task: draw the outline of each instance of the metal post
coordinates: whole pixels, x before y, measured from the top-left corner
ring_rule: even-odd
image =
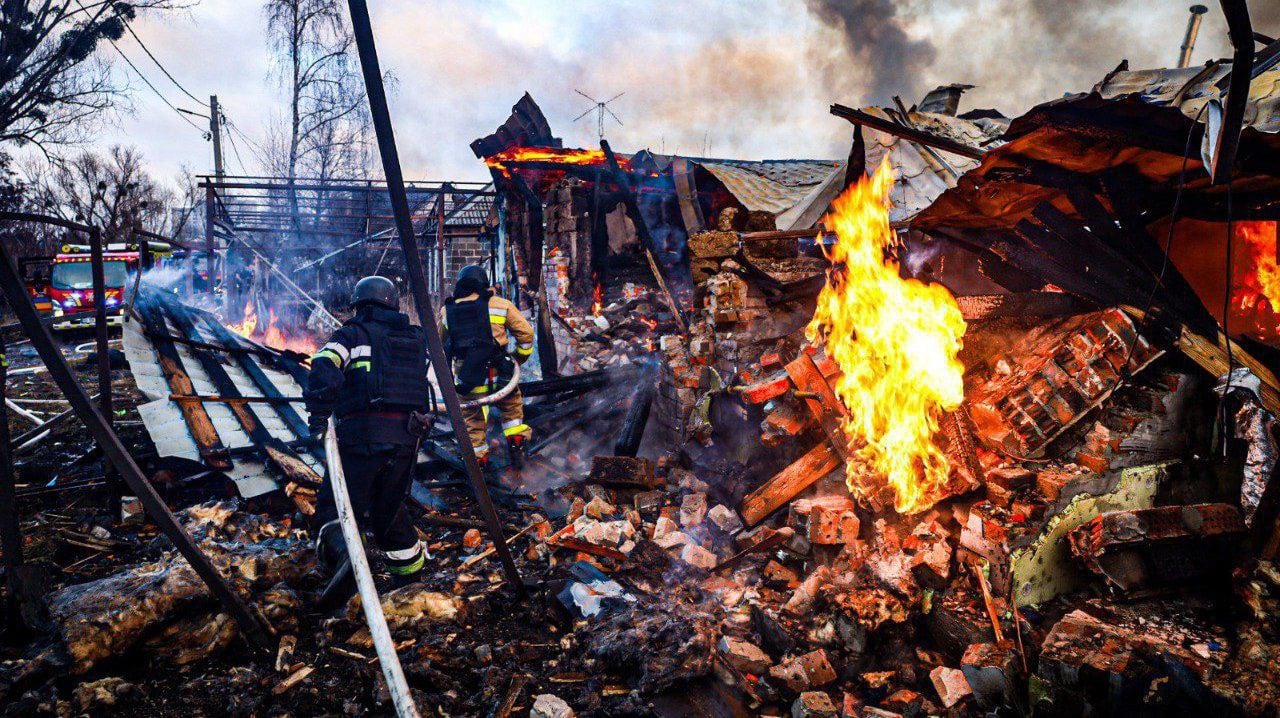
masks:
[[[1228,184],[1231,180],[1248,102],[1255,52],[1253,34],[1249,10],[1245,0],[1220,0],[1227,23],[1229,36],[1234,49],[1223,113],[1210,170],[1213,185]]]
[[[0,361],[0,551],[3,549],[7,596],[5,616],[9,634],[13,635],[23,630],[20,606],[21,582],[20,575],[23,564],[23,551],[18,512],[7,409],[5,405],[7,382],[7,361]]]
[[[393,212],[419,317],[428,341],[429,356],[452,424],[459,451],[488,533],[508,579],[518,593],[524,594],[525,588],[504,536],[502,527],[467,435],[451,366],[446,356],[416,242],[400,162],[398,155],[366,0],[348,0],[353,28]]]
[[[252,647],[265,653],[273,652],[266,631],[239,595],[234,592],[179,523],[137,465],[119,438],[76,379],[59,347],[41,320],[14,264],[8,247],[0,242],[0,288],[47,369],[78,417],[139,499],[150,518],[171,541],[239,625]],[[0,219],[27,218],[31,215],[0,212]]]
[[[99,395],[99,409],[109,426],[112,422],[113,412],[110,359],[109,354],[104,261],[101,231],[95,226],[90,233],[91,269],[95,308],[95,331],[96,353]],[[109,490],[108,508],[114,522],[121,520],[122,497],[118,478],[108,465],[105,473]]]
[[[205,209],[206,213],[205,222],[206,230],[205,234],[206,268],[207,279],[206,284],[206,291],[213,294],[214,262],[214,233],[216,210],[216,196],[213,181],[209,180],[206,185]],[[197,271],[194,265],[192,271]]]
[[[1190,7],[1190,15],[1184,39],[1180,49],[1180,54],[1176,67],[1185,68],[1189,66],[1192,53],[1197,39],[1203,16],[1209,10],[1206,6],[1198,4]]]
[[[444,226],[445,220],[444,205],[445,197],[444,192],[445,186],[441,186],[437,204],[436,231],[436,246],[438,259],[437,264],[437,302],[443,303],[446,296],[445,286],[446,280],[446,259],[444,233]]]

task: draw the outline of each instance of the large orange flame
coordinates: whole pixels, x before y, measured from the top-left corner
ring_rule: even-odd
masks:
[[[227,328],[236,333],[246,338],[251,338],[257,328],[258,319],[255,306],[253,302],[248,302],[245,307],[242,322],[234,324],[226,324]]]
[[[895,509],[906,514],[926,509],[942,497],[950,467],[945,453],[933,442],[942,415],[963,402],[963,366],[957,359],[966,325],[954,297],[943,286],[900,277],[898,261],[891,255],[896,240],[889,221],[889,193],[895,181],[886,157],[872,178],[864,178],[834,201],[832,211],[823,221],[836,235],[836,242],[827,252],[833,265],[806,333],[811,342],[823,344],[842,370],[832,387],[849,412],[842,425],[851,450],[860,460],[847,466],[847,484],[855,496],[876,495],[886,484],[895,494]]]
[[[1233,319],[1242,318],[1251,323],[1256,335],[1265,341],[1274,341],[1280,337],[1280,266],[1277,256],[1277,222],[1251,221],[1236,223],[1233,258],[1236,263],[1233,273],[1239,280],[1234,293],[1235,310]]]

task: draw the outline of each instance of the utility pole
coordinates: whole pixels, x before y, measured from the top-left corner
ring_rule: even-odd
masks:
[[[212,186],[207,188],[206,201],[206,211],[208,215],[206,219],[206,262],[207,290],[212,295],[214,291],[215,281],[215,248],[213,232],[214,217],[212,213],[216,211],[216,204],[214,200],[215,190]],[[220,183],[225,177],[221,141],[220,112],[217,95],[211,95],[209,107],[210,134],[213,146],[215,179]]]
[[[217,180],[221,181],[225,177],[221,142],[220,121],[220,110],[217,95],[210,95],[210,132],[213,146],[215,174]]]
[[[377,140],[398,235],[403,251],[417,312],[428,343],[429,356],[450,419],[459,453],[464,463],[467,476],[488,532],[508,581],[519,595],[523,596],[526,590],[503,533],[503,529],[466,431],[451,364],[446,356],[437,323],[438,315],[432,303],[412,221],[367,5],[365,0],[347,0]]]

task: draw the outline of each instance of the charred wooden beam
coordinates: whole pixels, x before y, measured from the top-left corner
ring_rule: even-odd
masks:
[[[651,407],[657,393],[658,382],[656,377],[650,377],[646,380],[642,380],[633,395],[622,426],[614,445],[615,456],[636,457],[647,426]]]
[[[986,152],[927,131],[903,125],[894,121],[877,117],[868,113],[838,104],[834,104],[830,106],[831,114],[843,118],[856,125],[866,126],[911,141],[972,159],[981,160]]]
[[[753,526],[784,505],[805,489],[841,465],[841,460],[828,443],[822,442],[745,497],[739,505],[739,513],[747,526]]]
[[[845,411],[844,406],[824,377],[810,354],[802,350],[796,359],[786,365],[785,370],[797,389],[797,396],[803,396],[803,401],[822,429],[835,454],[845,461],[849,458],[848,440],[844,434],[841,426]]]
[[[261,367],[244,353],[233,353],[232,357],[237,364],[246,374],[266,399],[270,399],[273,409],[298,440],[309,437],[309,430],[306,423],[291,405],[296,401],[294,397],[285,397],[276,385],[266,376]],[[206,327],[224,344],[239,342],[238,336],[216,321],[211,315],[205,314],[203,318]],[[281,360],[279,356],[269,354],[267,358],[278,368],[283,369],[288,373],[303,387],[306,383],[305,374],[295,363]]]
[[[212,468],[229,469],[232,465],[216,428],[202,405],[194,402],[179,402],[178,407],[181,412],[204,463]],[[173,343],[162,339],[153,339],[152,343],[156,350],[157,359],[173,394],[187,396],[196,394],[192,382]],[[152,308],[146,311],[139,311],[138,315],[144,326],[154,335],[163,335],[168,333],[156,311]]]

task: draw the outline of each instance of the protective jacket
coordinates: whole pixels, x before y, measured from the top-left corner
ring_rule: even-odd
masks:
[[[422,329],[411,325],[406,314],[366,304],[313,356],[304,398],[314,426],[333,414],[336,418],[339,443],[346,444],[373,442],[413,446],[417,440],[408,428],[408,414],[413,411],[425,411],[431,402],[431,386],[428,381],[425,339]]]
[[[454,372],[459,387],[464,393],[486,382],[490,370],[498,366],[509,350],[509,342],[514,337],[516,345],[510,355],[520,364],[532,355],[535,337],[533,327],[513,303],[486,290],[489,295],[486,303],[478,293],[447,299],[441,313],[441,328],[447,351],[454,364]]]

